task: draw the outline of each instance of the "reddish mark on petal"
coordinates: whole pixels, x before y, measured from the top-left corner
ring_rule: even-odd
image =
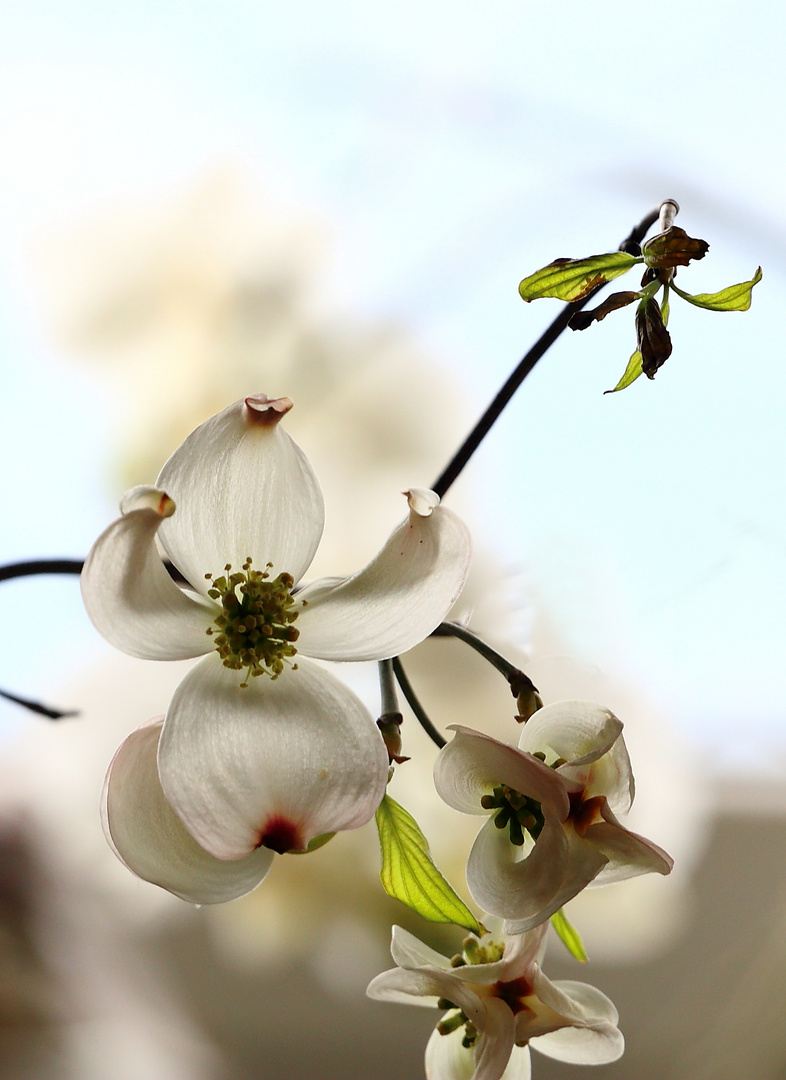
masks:
[[[264,846],[276,852],[281,854],[294,850],[304,850],[305,848],[298,826],[290,820],[280,815],[275,815],[268,819],[262,832],[257,847]]]
[[[156,511],[159,516],[164,517],[168,517],[173,514],[175,507],[174,501],[164,492],[160,492],[160,497]]]
[[[257,425],[267,427],[271,427],[278,423],[282,418],[293,406],[292,400],[287,397],[282,397],[270,400],[264,393],[244,398],[244,403],[246,407],[246,416],[248,420]]]
[[[524,976],[517,979],[505,982],[497,982],[492,989],[492,996],[498,997],[508,1005],[514,1015],[527,1011],[531,1011],[523,999],[533,994],[533,986]]]
[[[596,796],[584,801],[582,793],[569,794],[571,805],[568,821],[570,820],[579,836],[583,837],[591,826],[603,820],[602,813],[602,807],[606,800],[604,796]]]

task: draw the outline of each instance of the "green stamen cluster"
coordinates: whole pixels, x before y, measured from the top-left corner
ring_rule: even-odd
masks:
[[[221,604],[222,610],[206,633],[215,636],[215,647],[225,666],[233,670],[246,670],[246,679],[239,685],[246,689],[249,678],[265,674],[276,680],[296,651],[293,644],[300,632],[292,625],[298,614],[291,592],[295,580],[285,572],[270,580],[271,562],[264,571],[251,570],[252,560],[248,556],[240,571],[232,572],[230,563],[225,566],[225,575],[215,578],[209,573],[204,576],[213,583],[207,594]]]
[[[451,957],[451,964],[453,968],[470,965],[494,963],[503,958],[504,945],[491,941],[482,946],[474,935],[464,939],[462,952]],[[445,998],[440,998],[437,1003],[439,1008],[447,1010],[457,1010],[450,1015],[446,1015],[437,1025],[437,1031],[442,1035],[448,1035],[463,1025],[466,1029],[462,1041],[462,1047],[471,1048],[478,1037],[478,1032],[475,1026],[454,1003]]]
[[[530,797],[517,792],[506,785],[497,785],[491,795],[484,795],[481,799],[481,805],[488,810],[496,810],[494,821],[497,828],[501,829],[508,828],[511,843],[520,847],[524,842],[524,831],[528,832],[533,840],[537,839],[544,825],[544,819],[540,803]]]

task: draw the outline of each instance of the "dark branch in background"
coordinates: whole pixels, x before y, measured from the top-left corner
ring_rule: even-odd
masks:
[[[48,560],[33,560],[0,566],[0,582],[28,576],[51,574],[80,574],[84,564],[84,560],[66,559],[52,559]],[[77,710],[58,710],[36,701],[0,689],[0,696],[37,714],[53,720],[79,715]]]
[[[8,564],[0,567],[0,582],[20,577],[50,574],[68,574],[79,575],[84,565],[84,560],[68,559],[53,559],[49,560],[33,560]]]
[[[0,697],[20,705],[32,712],[46,717],[50,719],[55,720],[79,715],[78,710],[58,710],[47,706],[41,703],[25,698],[16,695],[0,689]]]
[[[523,358],[499,391],[444,471],[431,487],[441,499],[461,473],[518,388],[537,363],[567,327],[572,315],[581,310],[604,286],[600,285],[581,300],[567,304]],[[619,250],[639,256],[641,242],[652,225],[659,219],[659,207],[645,217],[619,246]]]

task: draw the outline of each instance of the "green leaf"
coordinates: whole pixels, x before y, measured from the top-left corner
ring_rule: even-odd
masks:
[[[561,907],[551,918],[552,925],[565,946],[574,958],[581,962],[587,962],[587,956],[580,936],[578,932],[569,921]]]
[[[624,389],[631,385],[643,372],[642,365],[642,355],[638,350],[632,354],[630,359],[623,375],[617,384],[612,390],[608,390],[604,392],[606,394],[616,392]]]
[[[478,921],[445,879],[432,861],[427,841],[413,817],[387,794],[376,811],[376,818],[382,854],[381,882],[387,893],[430,921],[453,923],[479,935],[482,931]]]
[[[554,297],[568,302],[583,299],[596,288],[621,275],[643,259],[624,252],[617,251],[580,260],[558,259],[520,282],[519,291],[522,299],[528,302],[542,297]]]
[[[662,319],[664,326],[667,326],[670,312],[669,291],[670,286],[667,284],[664,288],[664,294],[660,306]]]
[[[694,305],[705,309],[717,311],[745,311],[750,308],[753,288],[762,278],[762,271],[760,266],[751,280],[730,286],[716,293],[691,295],[683,291],[673,283],[671,287],[684,299]]]

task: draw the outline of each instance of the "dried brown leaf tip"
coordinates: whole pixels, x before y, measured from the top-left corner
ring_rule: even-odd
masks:
[[[642,358],[642,371],[648,378],[653,379],[657,371],[671,354],[672,344],[670,336],[664,324],[660,307],[656,299],[651,298],[642,302],[637,310],[635,319],[639,352]]]
[[[573,314],[568,323],[569,327],[574,330],[583,330],[587,328],[595,321],[602,321],[610,313],[628,305],[636,300],[640,299],[640,293],[633,291],[622,291],[613,294],[597,307],[588,311],[580,311]]]
[[[642,248],[642,254],[648,267],[657,268],[671,268],[688,265],[693,260],[703,259],[710,246],[705,240],[692,238],[682,229],[676,226],[673,226],[649,240]]]

